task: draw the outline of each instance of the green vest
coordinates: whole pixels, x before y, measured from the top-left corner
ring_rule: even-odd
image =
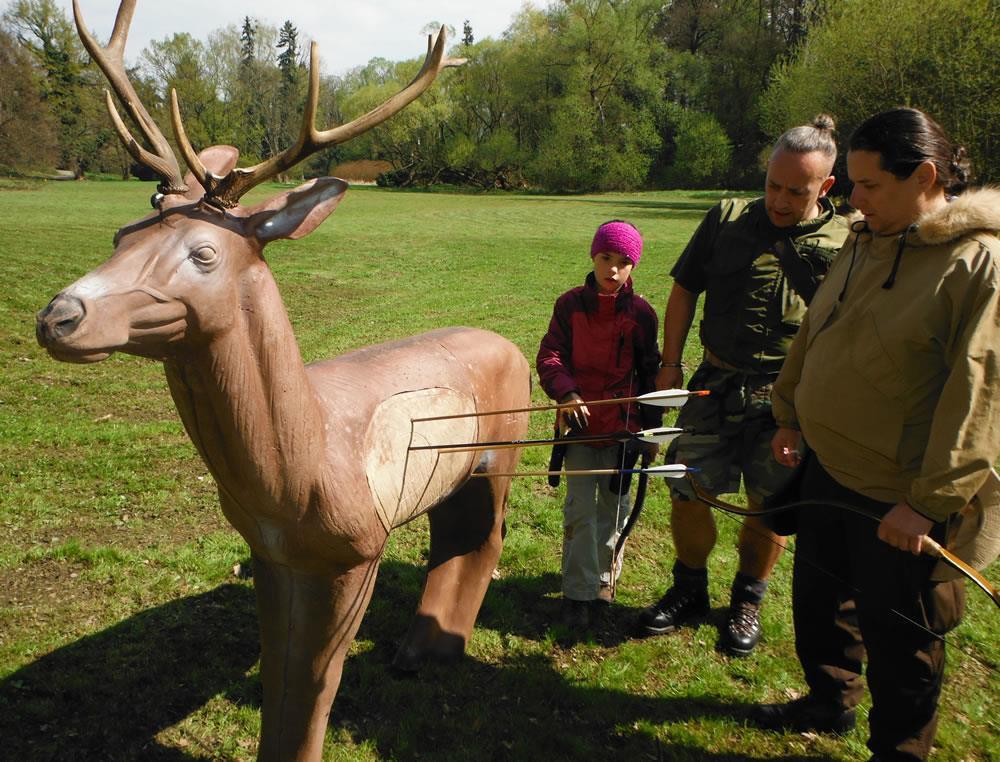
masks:
[[[835,213],[829,201],[821,198],[821,216],[787,228],[775,228],[767,217],[763,200],[726,199],[711,210],[671,272],[680,285],[696,293],[706,292],[700,336],[703,345],[724,362],[748,373],[776,376],[807,309],[807,305],[849,232],[846,221]]]

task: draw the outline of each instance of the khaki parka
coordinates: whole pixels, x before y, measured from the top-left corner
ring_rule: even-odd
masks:
[[[866,496],[889,503],[906,502],[928,518],[941,522],[964,507],[982,486],[1000,453],[1000,220],[1000,190],[984,189],[964,194],[918,220],[901,234],[876,235],[858,221],[812,302],[772,391],[773,413],[779,425],[800,430],[826,470],[841,484]]]

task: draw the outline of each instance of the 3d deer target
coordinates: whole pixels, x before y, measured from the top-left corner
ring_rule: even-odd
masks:
[[[409,452],[410,443],[430,441],[484,441],[524,438],[527,413],[464,419],[423,429],[410,421],[430,410],[449,413],[525,407],[529,397],[529,367],[516,346],[492,332],[468,328],[446,328],[305,365],[263,251],[268,241],[306,236],[334,210],[347,188],[342,180],[320,177],[250,208],[238,204],[245,192],[324,147],[348,140],[392,116],[428,88],[441,69],[458,62],[446,58],[443,26],[414,82],[379,107],[347,124],[319,132],[314,126],[319,75],[315,44],[312,50],[309,95],[297,144],[251,168],[237,168],[238,151],[225,145],[194,152],[184,133],[176,95],[172,94],[173,127],[189,173],[183,177],[172,149],[140,102],[126,74],[122,55],[136,0],[122,0],[109,44],[101,48],[87,30],[75,1],[74,13],[81,38],[141,133],[145,146],[133,137],[108,95],[108,107],[118,132],[133,157],[161,177],[155,212],[118,230],[110,259],[59,293],[37,317],[37,341],[57,360],[94,363],[120,351],[162,361],[171,393],[185,427],[218,486],[222,511],[251,547],[261,635],[263,688],[261,759],[318,759],[346,654],[368,604],[388,531],[428,511],[431,541],[428,574],[416,618],[397,655],[396,666],[413,670],[425,659],[457,656],[464,649],[500,553],[509,477],[468,479],[472,472],[513,472],[519,450],[445,455]]]

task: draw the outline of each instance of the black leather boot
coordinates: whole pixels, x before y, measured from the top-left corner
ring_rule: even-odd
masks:
[[[638,622],[638,634],[643,635],[658,635],[672,632],[680,626],[706,619],[710,611],[709,601],[707,588],[697,588],[683,587],[675,585],[669,589],[657,603],[641,612]]]
[[[720,639],[720,648],[728,654],[735,656],[746,656],[751,653],[759,641],[761,634],[759,615],[760,606],[749,601],[740,601],[731,603]]]

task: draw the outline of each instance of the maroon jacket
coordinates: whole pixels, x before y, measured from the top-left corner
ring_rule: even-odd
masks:
[[[660,355],[657,344],[658,320],[653,308],[633,291],[631,277],[615,296],[598,292],[593,273],[589,273],[584,285],[567,291],[557,299],[548,330],[542,340],[536,360],[536,366],[542,387],[551,398],[557,400],[574,391],[587,401],[640,395],[654,390]],[[587,434],[602,434],[621,431],[627,427],[630,432],[660,424],[663,411],[656,406],[630,404],[591,407]]]

